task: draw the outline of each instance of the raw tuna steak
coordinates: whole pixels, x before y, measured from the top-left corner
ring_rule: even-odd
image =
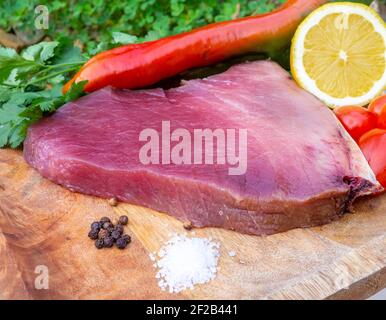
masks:
[[[330,222],[347,211],[355,198],[382,190],[357,146],[344,130],[330,110],[315,98],[298,87],[281,67],[272,62],[261,61],[238,65],[221,74],[204,79],[188,81],[180,87],[165,91],[161,89],[134,91],[103,89],[66,105],[51,117],[43,120],[30,128],[24,149],[25,159],[45,177],[70,189],[83,193],[108,198],[115,197],[120,200],[148,207],[174,216],[183,221],[189,221],[196,227],[219,227],[257,235],[277,233],[292,228],[314,226]],[[185,154],[187,149],[173,150],[180,142],[187,142],[186,133],[193,138],[195,129],[217,129],[219,140],[213,139],[213,154],[206,159],[203,154],[207,149],[200,148],[192,139],[188,145],[191,155]],[[247,155],[245,166],[232,164],[227,155],[232,153],[221,144],[221,132],[228,138],[232,136],[227,129],[234,129],[233,139],[225,140],[227,146],[234,144],[236,153]],[[153,141],[159,150],[151,149],[141,154]],[[158,142],[150,137],[149,132],[159,133]],[[183,157],[184,164],[176,164],[176,154]],[[242,139],[242,131],[247,132],[245,145]],[[175,141],[170,142],[170,131]],[[150,156],[143,161],[143,155]]]

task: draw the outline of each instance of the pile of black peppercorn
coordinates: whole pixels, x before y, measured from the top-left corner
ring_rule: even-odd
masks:
[[[91,224],[91,229],[88,235],[90,239],[95,240],[95,246],[99,249],[106,248],[110,248],[115,244],[120,249],[124,249],[131,241],[131,237],[124,233],[124,225],[127,225],[128,221],[128,216],[121,216],[115,226],[108,217],[101,217],[100,221],[96,221]]]

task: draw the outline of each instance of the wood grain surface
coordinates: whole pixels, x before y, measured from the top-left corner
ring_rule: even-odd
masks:
[[[187,231],[183,228],[182,223],[171,217],[142,207],[125,204],[112,207],[104,200],[71,192],[46,180],[26,164],[20,151],[0,150],[0,299],[332,299],[365,298],[386,286],[386,195],[360,200],[355,207],[355,214],[347,214],[339,221],[318,228],[300,229],[265,237],[249,236],[230,231],[210,228]],[[173,233],[186,233],[191,236],[210,237],[221,244],[218,276],[211,282],[177,294],[171,294],[160,290],[155,277],[156,271],[148,254],[157,251]],[[87,236],[90,223],[103,216],[116,217],[122,214],[129,215],[129,224],[126,230],[134,239],[126,250],[111,249],[97,250]],[[36,287],[36,280],[39,275],[36,271],[40,265],[48,269],[48,289]],[[229,251],[236,251],[236,256],[230,257]]]

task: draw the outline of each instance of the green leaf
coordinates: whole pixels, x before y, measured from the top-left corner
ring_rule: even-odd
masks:
[[[116,44],[123,44],[121,45],[136,43],[138,39],[137,37],[126,33],[120,32],[113,32],[112,34],[113,42]]]
[[[55,48],[55,55],[53,59],[52,58],[51,63],[55,65],[71,63],[71,64],[75,64],[77,63],[81,64],[85,62],[86,60],[84,56],[82,55],[80,47],[74,46],[73,41],[68,38],[64,37],[62,37],[58,39],[58,41],[59,45]]]
[[[170,5],[171,3],[171,12],[172,16],[178,16],[183,12],[184,8],[184,3],[182,1],[176,0],[171,0]]]
[[[67,102],[72,101],[83,95],[84,95],[84,88],[86,84],[88,81],[86,80],[75,83],[73,83],[71,87],[65,95],[64,98],[66,103]]]
[[[11,130],[11,126],[9,123],[5,123],[7,124],[0,125],[0,148],[1,148],[7,145],[8,141],[8,138],[10,134]]]
[[[49,91],[44,91],[44,95],[42,95],[42,97],[32,100],[34,101],[30,104],[32,108],[36,106],[39,107],[42,112],[48,112],[50,113],[56,111],[60,106],[64,104],[65,100],[61,92],[61,86],[56,86]],[[22,115],[25,116],[25,114]]]
[[[64,82],[65,80],[65,78],[63,74],[60,74],[48,80],[48,83],[53,84],[60,84]]]
[[[35,62],[26,60],[17,54],[11,51],[7,50],[1,50],[0,55],[0,83],[6,80],[10,77],[12,72],[16,75],[15,69],[18,69],[18,74],[28,72],[36,68],[37,66]]]
[[[24,120],[17,124],[18,125],[13,128],[10,134],[8,143],[11,147],[12,148],[16,148],[20,146],[25,139],[29,125],[32,123],[28,122],[30,121]]]
[[[38,105],[31,105],[23,110],[20,114],[20,119],[26,119],[30,121],[32,123],[37,121],[42,118],[43,114]]]
[[[19,69],[16,68],[12,70],[11,71],[8,77],[4,82],[4,84],[12,86],[17,86],[19,85],[21,81],[18,79],[19,75]]]
[[[54,51],[57,46],[58,46],[59,42],[55,41],[51,41],[53,42],[41,42],[35,45],[33,45],[24,50],[22,54],[22,57],[27,60],[31,61],[35,61],[39,63],[43,63],[45,62],[54,56]]]
[[[99,53],[107,50],[112,48],[111,44],[110,43],[106,41],[101,41],[103,42],[97,43],[99,44],[95,47],[91,49],[89,49],[89,52],[90,56],[93,56]]]
[[[0,125],[3,125],[9,122],[15,121],[19,116],[20,114],[24,109],[18,105],[14,104],[6,103],[0,109]]]
[[[36,102],[41,110],[44,112],[52,112],[56,110],[56,106],[55,101],[54,99],[50,100],[40,99],[40,102],[39,100],[37,101]]]
[[[9,87],[1,87],[0,85],[0,103],[7,101],[10,97],[12,91],[11,91]]]
[[[22,105],[30,103],[33,99],[41,97],[43,97],[48,94],[44,91],[36,92],[25,92],[15,91],[15,92],[11,94],[9,99],[7,102],[3,104],[3,108],[8,108],[11,106],[22,106]]]
[[[17,52],[13,49],[9,48],[5,48],[0,46],[0,59],[3,58],[14,58],[18,56]]]
[[[85,59],[82,55],[80,49],[74,46],[71,40],[65,38],[61,38],[54,42],[42,42],[28,48],[20,55],[13,50],[0,48],[0,143],[0,147],[8,146],[15,148],[21,145],[25,138],[28,127],[45,115],[55,111],[66,102],[73,100],[82,95],[85,81],[74,85],[64,97],[61,90],[64,81],[71,71],[75,72],[83,63]],[[53,85],[51,89],[46,88],[48,84]]]

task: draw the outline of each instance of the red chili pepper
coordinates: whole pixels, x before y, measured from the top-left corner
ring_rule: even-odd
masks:
[[[151,85],[161,80],[175,75],[191,68],[207,66],[231,57],[247,53],[261,52],[274,55],[287,47],[299,23],[312,11],[329,0],[289,0],[281,7],[270,13],[211,24],[188,32],[154,41],[123,46],[101,53],[90,59],[70,81],[63,88],[64,93],[69,90],[73,82],[89,80],[85,87],[85,92],[91,92],[109,85],[119,88],[126,88],[133,89]]]

